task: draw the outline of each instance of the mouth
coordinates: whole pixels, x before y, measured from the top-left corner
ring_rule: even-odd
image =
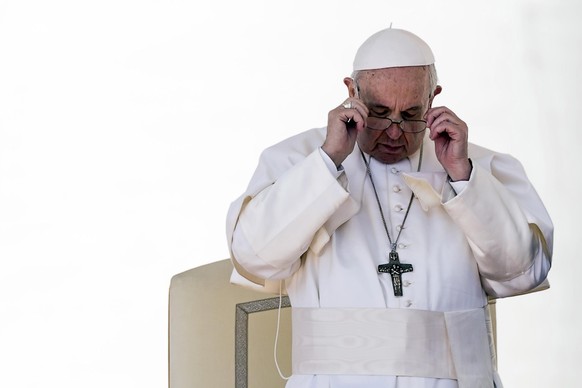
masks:
[[[404,146],[400,145],[399,145],[379,144],[377,147],[379,151],[383,152],[384,153],[397,153],[401,152]]]

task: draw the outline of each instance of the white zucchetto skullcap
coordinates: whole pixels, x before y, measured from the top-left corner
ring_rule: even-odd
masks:
[[[371,36],[361,45],[356,54],[353,64],[353,71],[398,67],[421,66],[432,64],[435,62],[433,53],[427,43],[411,32],[399,29],[387,28],[376,33]]]

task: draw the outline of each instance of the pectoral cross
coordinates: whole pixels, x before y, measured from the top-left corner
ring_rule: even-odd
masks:
[[[398,297],[399,296],[403,296],[402,285],[402,278],[401,276],[403,273],[412,272],[413,268],[412,264],[408,264],[400,263],[398,253],[393,248],[389,254],[389,262],[386,264],[382,264],[378,266],[378,273],[389,273],[391,276],[393,287],[394,295]]]

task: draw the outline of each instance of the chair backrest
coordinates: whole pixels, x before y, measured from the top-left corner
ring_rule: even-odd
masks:
[[[222,260],[175,275],[171,281],[169,296],[169,388],[228,387],[243,388],[284,387],[285,383],[276,370],[273,353],[279,298],[229,284],[232,265],[229,260]],[[278,353],[279,364],[283,373],[289,375],[291,368],[291,340],[290,309],[282,308],[281,313]],[[283,307],[288,306],[288,299],[283,297]]]

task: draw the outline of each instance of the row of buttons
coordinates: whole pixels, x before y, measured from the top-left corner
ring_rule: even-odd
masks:
[[[402,191],[401,185],[396,184],[398,185],[394,185],[392,189],[394,193],[398,193]],[[401,212],[405,209],[400,205],[398,204],[393,207],[394,212]],[[412,285],[412,281],[408,280],[402,280],[402,287],[408,287]],[[404,306],[407,308],[411,307],[413,304],[412,300],[408,299],[408,300],[404,301]],[[400,172],[396,167],[392,167],[390,171],[394,174],[398,174]],[[408,246],[402,243],[399,243],[398,246],[399,249],[404,249]],[[396,228],[398,232],[399,231],[404,228],[399,224]]]
[[[408,287],[412,285],[412,281],[407,280],[403,280],[402,283],[402,284],[404,287]],[[413,303],[411,299],[407,299],[409,300],[406,300],[404,305],[408,308],[412,306]]]

